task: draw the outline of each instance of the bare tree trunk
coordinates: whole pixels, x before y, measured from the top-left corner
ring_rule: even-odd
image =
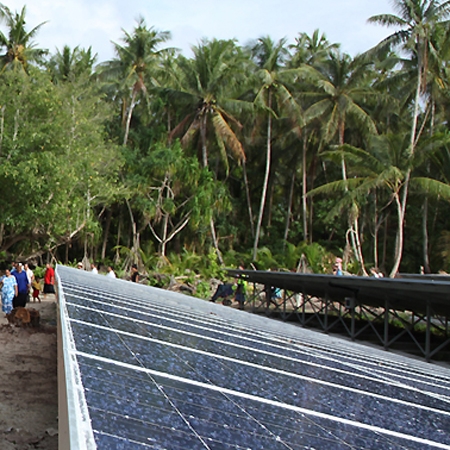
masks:
[[[374,263],[375,267],[379,268],[378,257],[378,221],[377,200],[377,193],[375,189],[374,196],[374,218],[373,222],[374,228],[374,236],[373,251]]]
[[[246,165],[245,160],[242,161],[243,167],[243,171],[244,181],[246,193],[247,202],[251,232],[253,238],[255,237],[255,233],[253,215],[251,204],[249,185],[247,176]]]
[[[303,140],[302,163],[302,209],[303,227],[303,231],[304,241],[307,242],[308,240],[308,216],[307,211],[308,213],[307,196],[307,169],[306,165],[307,157],[306,159],[307,153],[307,140],[305,135]]]
[[[269,179],[271,160],[271,143],[272,121],[271,109],[272,99],[272,94],[269,90],[269,98],[268,103],[269,113],[267,129],[266,154],[266,163],[265,174],[264,179],[259,212],[257,224],[252,258],[254,262],[257,257],[258,246],[261,230],[262,220],[264,211]]]
[[[403,185],[401,200],[398,198],[398,194],[395,195],[396,202],[400,202],[398,206],[398,229],[395,248],[394,260],[394,264],[389,277],[394,277],[397,273],[399,269],[403,253],[404,237],[404,225],[407,201],[409,190],[409,186],[411,175],[411,168],[408,168]],[[409,155],[411,159],[415,151],[417,126],[418,122],[419,106],[421,82],[421,68],[419,63],[417,85],[415,99],[413,121],[411,130]]]
[[[403,203],[400,199],[398,193],[395,193],[394,197],[397,208],[397,214],[398,218],[397,227],[397,233],[395,245],[395,256],[394,265],[389,276],[392,278],[394,278],[398,272],[400,264],[401,258],[401,253],[403,248],[404,230],[404,214]]]
[[[208,167],[208,156],[206,140],[206,131],[207,113],[205,110],[201,123],[201,130],[202,151],[203,167],[206,168]],[[216,234],[215,226],[213,217],[211,217],[210,222],[211,235],[214,247],[219,261],[222,266],[224,264],[222,256],[219,248],[218,241]]]
[[[125,199],[127,207],[129,212],[132,230],[132,245],[131,252],[130,265],[134,263],[138,263],[140,260],[139,249],[140,251],[140,241],[139,234],[137,230],[137,226],[132,210],[131,206],[128,200],[129,199]]]
[[[0,156],[2,152],[2,149],[4,135],[4,128],[5,114],[5,110],[6,106],[4,105],[1,109],[0,129]]]
[[[112,216],[112,210],[108,208],[106,222],[104,229],[103,242],[102,244],[101,257],[103,261],[106,257],[106,252],[107,244],[109,236],[110,227]]]
[[[292,207],[294,191],[296,174],[295,175],[295,170],[294,170],[291,177],[291,181],[290,185],[288,203],[288,207],[286,217],[286,222],[284,236],[284,242],[286,243],[288,237],[290,226],[292,214]]]
[[[168,240],[167,238],[168,234],[169,216],[168,212],[164,214],[163,223],[162,237],[161,248],[161,256],[164,257],[166,256],[166,248]],[[166,186],[166,199],[170,199],[170,191],[169,186]],[[169,183],[168,179],[170,175],[166,174],[166,178],[165,183]]]
[[[206,168],[208,167],[208,155],[206,141],[206,126],[207,118],[206,111],[205,111],[201,121],[201,130],[202,150],[202,155],[203,167]]]
[[[428,198],[425,196],[423,204],[422,226],[423,236],[423,255],[424,273],[431,273],[429,257],[429,250],[428,227]]]
[[[352,210],[354,210],[350,215],[348,224],[350,232],[350,237],[351,243],[355,257],[360,264],[361,265],[361,269],[364,275],[368,275],[367,274],[365,267],[360,238],[359,233],[359,209],[357,205],[353,204]],[[342,147],[344,143],[345,121],[344,123],[343,119],[339,125],[339,145]],[[346,166],[344,155],[342,155],[341,163],[342,177],[345,182],[347,181],[347,177]],[[347,183],[345,186],[345,190],[347,193],[348,189]]]
[[[219,248],[218,241],[216,234],[214,222],[213,218],[211,218],[210,223],[211,233],[213,241],[214,246],[216,251],[217,256],[221,265],[224,265],[224,262]]]
[[[425,196],[423,206],[422,226],[423,238],[423,257],[424,273],[431,273],[430,263],[429,256],[429,242],[428,219],[428,198],[429,197]],[[430,134],[432,138],[434,134],[435,113],[436,107],[434,100],[433,99],[431,102],[431,111],[430,130]],[[427,164],[427,174],[429,174],[430,169],[429,162]]]
[[[270,182],[269,183],[269,196],[268,213],[267,222],[268,236],[270,236],[270,231],[272,224],[272,215],[273,207],[274,187],[274,183]]]
[[[129,133],[132,115],[135,105],[135,103],[137,92],[135,89],[133,89],[132,98],[129,110],[127,116],[124,139],[123,143],[124,147],[127,144]]]

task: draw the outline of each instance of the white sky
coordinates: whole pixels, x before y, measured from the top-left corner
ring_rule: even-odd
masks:
[[[343,51],[354,55],[370,48],[393,31],[379,26],[367,24],[367,19],[372,15],[393,12],[389,0],[220,0],[119,0],[31,0],[27,3],[22,0],[1,0],[12,11],[20,11],[26,4],[27,31],[45,21],[34,41],[41,48],[47,48],[52,53],[68,44],[72,49],[78,45],[83,48],[91,46],[98,55],[98,62],[110,59],[114,56],[111,41],[120,43],[123,29],[131,34],[139,16],[143,16],[148,27],[152,26],[159,31],[171,31],[172,39],[166,45],[179,48],[188,56],[191,45],[197,45],[201,38],[236,39],[242,44],[246,44],[249,40],[268,35],[275,40],[286,37],[291,44],[300,31],[311,35],[316,28],[323,32],[331,43],[340,43]]]

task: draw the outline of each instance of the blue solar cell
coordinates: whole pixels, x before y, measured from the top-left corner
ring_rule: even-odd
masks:
[[[350,343],[185,296],[59,267],[57,275],[61,278],[75,351],[97,448],[238,449],[388,449],[399,448],[418,449],[439,444],[450,448],[450,371]]]

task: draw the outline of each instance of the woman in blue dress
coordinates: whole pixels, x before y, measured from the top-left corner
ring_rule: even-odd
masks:
[[[16,278],[12,275],[9,269],[7,269],[4,276],[1,278],[0,282],[2,283],[2,287],[1,291],[2,295],[2,311],[7,314],[10,314],[13,308],[13,301],[14,297],[18,295],[18,290]]]

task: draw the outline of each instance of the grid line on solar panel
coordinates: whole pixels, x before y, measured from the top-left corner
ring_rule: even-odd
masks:
[[[402,419],[401,414],[398,414],[403,410],[398,410],[396,415],[398,416],[397,419]],[[266,392],[262,392],[262,395],[266,395],[269,396],[269,392],[268,391]],[[379,408],[381,409],[380,413],[382,411],[383,407],[383,405],[379,405]],[[435,422],[438,423],[440,423],[439,422],[438,418],[435,418]],[[365,409],[363,404],[360,405],[360,406],[363,410]],[[404,419],[406,420],[408,419],[408,415],[406,415]],[[348,399],[349,403],[352,403],[351,399]],[[431,416],[427,415],[428,418],[429,416],[431,421]],[[193,377],[189,377],[192,379],[193,379]],[[370,406],[370,405],[371,404],[367,405]],[[349,413],[349,411],[346,412]],[[375,413],[375,411],[372,412]],[[216,384],[217,386],[217,383]]]
[[[280,421],[280,423],[285,423],[286,421],[286,417],[285,419]],[[325,447],[321,447],[319,448],[323,448]],[[335,447],[334,447],[332,448],[337,448]],[[380,447],[376,447],[376,448],[378,448]],[[374,448],[375,448],[375,447],[371,447]],[[328,448],[327,446],[326,448]],[[410,446],[409,448],[411,448]]]
[[[343,352],[340,356],[341,358],[344,357],[348,357],[348,350],[346,350],[344,356]],[[413,372],[414,371],[409,364],[407,368],[407,369],[409,372]],[[312,349],[312,351],[323,351],[323,349],[319,349],[315,348],[316,349]],[[333,349],[333,354],[334,354],[338,353],[336,349]],[[385,366],[389,363],[386,363],[386,361],[383,361],[384,366]],[[375,362],[368,361],[368,364],[372,364]],[[305,347],[305,345],[303,342],[302,346]],[[372,354],[372,359],[375,359],[373,355]],[[435,374],[434,374],[435,377],[439,375]],[[400,363],[396,362],[397,365],[400,365],[398,364]],[[361,359],[361,357],[358,357],[358,359]],[[295,343],[291,343],[294,345],[295,345]],[[193,319],[191,320],[195,320],[197,319]],[[440,380],[443,381],[445,380]]]
[[[71,326],[79,329],[78,338],[89,335],[93,328],[100,326],[93,334],[97,340],[113,334],[117,343],[129,352],[129,372],[134,374],[130,384],[123,385],[126,392],[120,399],[91,387],[89,379],[94,384],[100,380],[110,383],[115,374],[123,373],[122,381],[128,380],[123,364],[105,347],[96,355],[86,355],[77,348],[77,359],[84,362],[80,365],[88,391],[100,402],[99,395],[121,402],[124,410],[132,407],[138,402],[138,411],[146,405],[146,386],[152,383],[161,388],[173,406],[205,440],[203,448],[220,449],[252,447],[240,444],[249,442],[249,436],[260,443],[257,439],[268,440],[258,448],[278,448],[278,444],[290,449],[311,448],[329,449],[348,448],[358,449],[369,448],[375,449],[388,448],[422,449],[424,445],[437,448],[450,448],[449,435],[424,424],[425,416],[415,414],[410,402],[404,403],[406,418],[413,420],[403,425],[393,423],[388,431],[380,434],[379,429],[386,431],[383,421],[377,423],[373,421],[362,422],[366,428],[354,426],[362,418],[353,414],[351,408],[341,417],[332,409],[353,401],[348,395],[339,400],[327,404],[327,396],[331,400],[334,394],[331,389],[315,399],[315,406],[304,398],[299,404],[294,401],[292,407],[312,406],[308,410],[313,411],[316,415],[280,408],[279,404],[287,404],[286,389],[297,390],[294,383],[286,383],[284,390],[269,389],[279,381],[284,385],[283,377],[291,380],[291,368],[295,372],[297,366],[289,366],[289,370],[271,366],[275,358],[281,359],[289,354],[296,354],[292,364],[308,366],[312,379],[315,370],[323,369],[323,373],[337,373],[336,381],[341,376],[356,378],[366,383],[369,379],[390,388],[394,397],[402,389],[410,389],[415,403],[424,400],[418,396],[424,385],[437,405],[448,404],[448,390],[438,385],[441,377],[447,384],[448,372],[439,369],[437,378],[426,365],[387,354],[384,364],[380,352],[366,351],[357,346],[318,336],[295,329],[290,325],[283,325],[282,333],[266,321],[268,330],[260,320],[254,320],[243,313],[216,305],[210,305],[197,299],[192,299],[188,308],[181,296],[173,297],[166,304],[161,294],[156,301],[151,290],[146,301],[133,292],[134,302],[129,302],[133,309],[142,307],[140,312],[127,312],[125,307],[118,311],[116,303],[127,304],[125,296],[110,295],[107,291],[97,290],[92,294],[91,285],[84,292],[85,299],[80,299],[82,290],[70,290],[75,296],[68,307],[71,312]],[[261,429],[265,427],[272,434],[267,437],[237,433],[232,423],[236,416],[243,420],[241,415],[234,416],[231,412],[237,406],[243,415],[247,414],[252,422],[259,421]],[[195,328],[199,344],[205,339],[200,330],[208,330],[210,342],[216,342],[213,350],[209,351],[200,345],[193,351],[188,337]],[[221,385],[214,377],[227,377],[234,372],[239,372],[246,386],[241,392],[232,384]],[[422,410],[428,414],[430,421],[438,416],[433,424],[444,429],[448,421],[442,423],[442,409]],[[146,365],[156,356],[157,360],[174,360],[173,372],[167,372],[167,368],[157,364],[150,364],[147,369],[152,369],[154,373],[146,372]],[[255,357],[244,363],[234,357],[237,352],[227,351],[227,347],[240,349],[246,359],[245,352],[255,352]],[[226,423],[230,433],[221,433],[218,418],[223,409],[231,415]],[[172,324],[164,330],[170,338],[167,342],[155,330],[161,330],[161,321]],[[204,370],[203,363],[209,364],[213,361],[212,381],[208,381],[208,372]],[[210,386],[215,386],[218,397],[205,396],[205,392],[212,393],[203,384]],[[254,394],[254,398],[264,398],[264,406],[242,394]],[[101,414],[94,411],[95,407],[90,407],[101,430]],[[290,421],[303,432],[299,433],[284,424]],[[362,410],[374,412],[370,403],[365,406],[361,403]],[[236,334],[241,342],[246,342],[246,346],[236,347]],[[276,371],[268,374],[261,367],[265,365]],[[180,364],[184,364],[191,368],[184,374]],[[133,332],[126,332],[126,324],[135,323],[131,328]],[[137,378],[138,368],[143,369],[142,378]],[[257,389],[251,388],[251,381],[260,384]],[[418,431],[414,430],[414,419],[419,421]],[[112,363],[116,372],[105,371]],[[363,376],[357,377],[353,371],[360,371]],[[186,341],[184,346],[179,344],[181,337]],[[308,445],[302,446],[303,438],[308,440]],[[397,411],[389,409],[390,418]],[[183,448],[197,448],[190,443]],[[148,401],[153,404],[153,396],[149,395]],[[231,395],[223,389],[229,389],[235,393]],[[161,444],[161,448],[177,448]],[[230,342],[219,344],[221,338]],[[178,314],[182,320],[173,321]],[[375,359],[369,367],[363,366]],[[228,439],[237,440],[230,445]],[[88,321],[80,320],[83,314]],[[414,378],[421,378],[420,385]],[[152,341],[145,341],[145,337],[150,337]],[[89,369],[86,360],[92,363]],[[312,383],[306,379],[301,383]],[[386,395],[386,402],[392,398]],[[188,432],[186,439],[192,439]],[[336,364],[345,369],[337,369]],[[143,314],[142,309],[150,310]],[[149,351],[139,350],[148,347]],[[229,331],[225,337],[223,331]],[[217,341],[211,341],[213,335]],[[264,361],[259,365],[260,357]],[[273,401],[273,406],[266,401]],[[153,314],[151,320],[148,313]],[[191,383],[199,383],[198,387]],[[327,414],[333,418],[328,420]],[[211,401],[215,407],[210,407]],[[183,327],[183,331],[176,328]],[[350,421],[345,423],[342,419]],[[179,388],[185,386],[185,390]]]
[[[102,414],[115,414],[120,416],[121,406],[116,406],[118,407],[108,409],[110,411],[102,411]],[[161,422],[161,418],[157,408],[152,407],[150,412],[159,419],[158,424]],[[255,434],[254,426],[251,427],[249,427],[248,431],[255,435],[259,435],[259,439],[268,439],[262,435]],[[200,420],[191,407],[189,410],[189,417],[195,417],[196,421]],[[103,398],[102,396],[99,400],[95,401],[95,399],[93,400],[94,404],[101,406]],[[175,404],[179,404],[179,400],[172,399],[176,401],[171,401],[171,403],[174,408],[178,408]],[[251,420],[258,423],[260,425],[261,429],[266,430],[266,427],[259,423],[256,419],[252,417]],[[207,422],[211,423],[207,426],[215,426],[219,424],[216,424],[211,421],[210,417]],[[162,422],[171,423],[173,426],[173,420],[166,420],[163,417]],[[142,416],[149,417],[145,412],[139,411]],[[223,414],[223,411],[218,411],[217,409],[218,417]],[[249,415],[241,408],[242,413],[249,417]],[[240,420],[241,424],[244,417],[245,416],[241,415]],[[138,409],[135,404],[132,409]],[[167,398],[172,398],[172,395],[168,395]],[[148,419],[145,425],[149,425]],[[92,401],[92,395],[90,396],[88,395]],[[273,436],[273,438],[277,439],[277,436]],[[122,401],[121,397],[118,401]],[[150,425],[154,425],[154,423],[150,423]],[[205,426],[201,429],[205,430]],[[164,388],[159,390],[164,391]],[[186,402],[182,401],[183,405]],[[183,414],[180,412],[181,416]],[[191,423],[193,421],[190,419]],[[209,409],[212,410],[212,408]]]
[[[355,359],[359,361],[362,359],[370,365],[381,364],[386,368],[391,363],[382,355],[379,357],[379,361],[376,360],[376,355],[371,354],[371,361],[365,353],[355,354]],[[335,348],[330,348],[328,351],[340,357],[349,358],[349,349],[342,350],[342,352]],[[205,318],[198,319],[198,313],[196,317],[193,316],[189,318],[189,322],[190,326],[194,326],[192,322],[205,322]],[[405,366],[405,368],[409,373],[414,372],[414,368],[411,365],[410,360]],[[179,319],[173,319],[180,323],[184,322],[179,320],[180,314],[179,308],[172,313]],[[309,350],[314,351],[324,352],[324,348],[320,348],[317,344]],[[279,342],[282,339],[286,340],[286,337],[278,336],[274,336],[273,339]],[[400,370],[398,366],[402,364],[397,360],[394,364],[396,365],[395,369]],[[305,352],[308,350],[304,342],[300,344]],[[127,306],[122,308],[125,310],[129,310],[130,302],[125,302]],[[167,316],[168,307],[162,311],[166,314],[165,319],[171,320]],[[439,374],[435,373],[431,374],[427,373],[426,376],[430,376],[439,377]],[[120,309],[122,307],[115,305],[113,305],[103,302],[106,305],[113,306]],[[228,323],[226,323],[222,326],[234,328]],[[221,328],[221,325],[217,325],[217,319],[214,324],[217,328]],[[141,305],[141,309],[139,312],[145,311],[146,308]],[[248,331],[240,329],[239,331],[244,334]],[[440,381],[444,382],[448,381],[448,379],[441,379]],[[152,303],[152,311],[155,312],[154,306]],[[296,345],[296,342],[290,342],[291,345]],[[117,301],[117,297],[115,296],[113,301]],[[256,330],[252,332],[258,331],[260,330]]]
[[[380,380],[370,376],[355,374],[354,372],[344,371],[334,368],[329,368],[329,370],[343,373],[341,374],[350,375],[354,378],[361,378],[391,385],[395,385],[402,388],[423,393],[423,387],[420,389],[397,382],[394,383],[389,380]],[[443,401],[450,401],[450,398],[445,396],[438,396],[430,391],[425,393],[431,396],[435,397]],[[265,352],[264,350],[252,349],[252,351],[272,356],[274,353]],[[277,358],[284,358],[291,361],[300,362],[293,358],[276,354]],[[149,337],[138,336],[142,339],[146,339],[151,342],[162,342]],[[244,350],[248,348],[239,344],[228,344],[229,347],[231,345]],[[175,333],[180,331],[169,327],[169,330]],[[131,333],[123,332],[124,335],[135,336]],[[228,359],[224,356],[218,355],[216,353],[217,358],[221,358]],[[191,350],[197,353],[202,353],[199,349]],[[115,316],[113,313],[105,313],[101,313],[111,316]],[[172,345],[176,348],[176,344],[167,343],[167,345]],[[322,364],[315,367],[324,368]],[[114,331],[116,332],[123,333],[119,329]],[[105,326],[105,330],[110,329]],[[196,336],[198,337],[206,338],[203,336]],[[221,343],[218,339],[217,344]],[[310,365],[314,365],[314,363],[309,363]],[[311,376],[306,379],[310,380]],[[203,352],[203,354],[207,354],[207,352]],[[185,348],[181,346],[179,348]],[[246,362],[245,364],[251,364]],[[316,381],[320,383],[322,381]]]
[[[445,399],[445,397],[443,396],[439,397],[442,399]],[[315,363],[308,363],[313,365]],[[388,382],[390,382],[390,380],[385,380]],[[354,368],[354,367],[353,366],[353,368]],[[335,368],[335,370],[336,370],[336,369]],[[357,375],[356,374],[356,376],[357,376]]]
[[[304,376],[294,373],[242,360],[215,353],[199,350],[195,348],[188,348],[183,345],[171,343],[150,337],[138,335],[128,332],[110,328],[105,326],[86,323],[78,320],[72,320],[72,323],[82,324],[97,329],[128,337],[136,338],[148,343],[159,344],[171,348],[190,352],[199,355],[214,357],[215,360],[220,360],[235,363],[239,365],[262,370],[269,373],[291,377],[294,379],[306,381],[311,383],[346,391],[355,394],[364,395],[381,400],[388,400],[391,402],[435,412],[439,412],[446,415],[450,415],[450,412],[441,409],[437,409],[410,401],[406,401],[378,394],[372,391],[365,391],[362,389],[357,389],[335,383],[328,382],[309,376]],[[403,388],[423,394],[427,394],[420,391],[411,387],[400,386]],[[353,376],[349,371],[346,375]],[[445,400],[450,403],[450,397]],[[432,392],[427,395],[433,396]]]
[[[395,431],[339,417],[280,402],[225,388],[184,378],[167,373],[155,371],[154,370],[132,365],[88,354],[77,353],[86,359],[90,359],[93,361],[104,362],[118,365],[135,371],[139,371],[155,377],[167,378],[177,382],[189,385],[194,385],[206,390],[211,390],[234,397],[242,398],[248,401],[249,400],[260,404],[276,406],[285,410],[335,422],[353,427],[378,433],[384,435],[402,439],[416,443],[444,449],[450,449],[450,445],[445,444]]]

